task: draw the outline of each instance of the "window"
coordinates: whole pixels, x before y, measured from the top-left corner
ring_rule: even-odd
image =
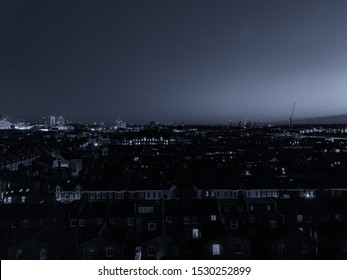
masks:
[[[106,255],[106,258],[113,258],[114,256],[114,247],[106,247],[106,253],[105,251]]]
[[[17,225],[17,222],[13,220],[11,220],[11,229],[15,229]]]
[[[271,205],[267,205],[266,207],[269,212],[271,209]]]
[[[154,223],[148,223],[148,230],[150,231],[154,231],[156,228],[156,224]]]
[[[85,227],[85,219],[80,219],[79,222],[79,226],[81,227]]]
[[[190,224],[190,217],[188,216],[184,216],[183,219],[183,223],[186,224]]]
[[[238,229],[238,220],[231,220],[230,223],[230,229]]]
[[[75,219],[70,219],[70,227],[77,227],[77,220]]]
[[[323,217],[324,222],[325,221],[328,221],[330,219],[330,215],[329,214],[325,214]]]
[[[274,229],[277,228],[277,220],[270,220],[270,229]]]
[[[128,227],[129,226],[134,226],[134,218],[129,217],[127,220]]]
[[[297,214],[297,222],[299,223],[303,222],[303,215],[299,214],[298,216]]]
[[[249,218],[249,223],[253,224],[254,222],[255,224],[255,216],[254,215],[250,215]]]
[[[192,223],[194,224],[198,224],[199,221],[198,216],[193,216],[192,219]]]
[[[342,215],[340,214],[335,214],[335,219],[339,220],[340,222],[342,219]]]
[[[101,196],[100,192],[97,192],[96,194],[96,198],[99,199],[101,198]]]
[[[235,254],[242,255],[243,253],[243,243],[238,242],[237,241],[236,246]]]
[[[115,197],[117,199],[123,199],[124,197],[124,193],[119,193],[121,192],[117,193],[116,192]]]
[[[285,243],[279,243],[278,246],[278,253],[280,254],[284,254],[285,252],[286,247]]]
[[[250,211],[254,211],[254,205],[250,205]]]
[[[172,224],[172,216],[166,216],[166,223]]]
[[[219,244],[212,244],[212,255],[215,256],[219,256],[221,253],[221,245]]]
[[[17,257],[17,260],[21,260],[22,259],[23,251],[22,249],[17,249],[17,255],[16,253]]]
[[[109,223],[113,225],[116,225],[116,218],[114,217],[110,217],[109,219]]]
[[[28,227],[28,219],[23,219],[25,220],[21,220],[20,223],[20,227],[23,228],[27,229]]]
[[[95,193],[93,191],[91,194],[91,199],[95,199]]]
[[[217,220],[217,216],[215,215],[211,215],[210,218],[211,221],[216,221]]]
[[[41,248],[40,251],[39,256],[40,260],[46,260],[48,259],[47,254],[47,249],[45,248]]]
[[[153,206],[148,206],[146,207],[138,207],[138,213],[153,213]]]
[[[108,198],[111,199],[113,199],[113,193],[111,192],[108,193]]]
[[[156,251],[156,249],[154,245],[148,245],[147,248],[147,256],[150,257],[155,257]]]
[[[136,222],[136,228],[138,231],[142,231],[143,229],[143,219],[137,219]]]
[[[104,218],[97,218],[97,225],[100,225],[104,223]]]
[[[309,248],[308,243],[302,243],[301,246],[301,254],[308,254],[308,250]]]
[[[201,235],[200,229],[195,229],[197,228],[193,229],[192,230],[192,238],[195,239],[200,239]]]
[[[106,199],[106,193],[104,192],[102,192],[102,199]]]

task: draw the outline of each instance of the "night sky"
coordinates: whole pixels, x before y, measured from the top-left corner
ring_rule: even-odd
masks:
[[[114,121],[118,115],[127,122],[146,122],[153,120],[164,122],[225,122],[230,119],[236,121],[247,119],[258,121],[282,120],[289,119],[293,103],[297,102],[295,117],[312,117],[347,113],[347,1],[327,0],[260,0],[256,1],[238,0],[195,0],[137,0],[111,0],[79,1],[73,0],[37,1],[0,0],[0,113],[16,118],[28,118],[33,120],[50,115],[64,115],[68,119],[73,112],[73,119],[85,121]]]

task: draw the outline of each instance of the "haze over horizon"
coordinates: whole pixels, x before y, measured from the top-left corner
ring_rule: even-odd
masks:
[[[64,115],[67,119],[73,112],[75,120],[90,121],[110,121],[116,119],[118,115],[127,122],[139,123],[154,120],[165,122],[224,122],[228,120],[280,121],[289,119],[293,104],[297,103],[294,119],[339,115],[347,113],[347,50],[347,2],[340,0],[266,0],[262,1],[218,0],[155,0],[139,1],[135,0],[97,1],[45,1],[5,0],[0,2],[0,114],[13,117],[35,119],[50,115]]]

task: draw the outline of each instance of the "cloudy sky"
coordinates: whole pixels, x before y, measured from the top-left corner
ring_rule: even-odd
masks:
[[[230,119],[234,121],[247,119],[268,121],[289,119],[292,107],[297,102],[295,118],[342,114],[347,113],[347,1],[329,0],[173,0],[83,0],[35,1],[1,0],[0,8],[0,113],[17,118],[37,119],[45,115],[65,115],[67,119],[72,114],[76,120],[88,121],[115,120],[119,114],[127,122],[168,121],[205,122],[224,122]]]

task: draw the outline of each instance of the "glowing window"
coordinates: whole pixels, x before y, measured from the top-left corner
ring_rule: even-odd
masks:
[[[217,256],[221,254],[221,245],[219,244],[212,244],[212,255]]]

